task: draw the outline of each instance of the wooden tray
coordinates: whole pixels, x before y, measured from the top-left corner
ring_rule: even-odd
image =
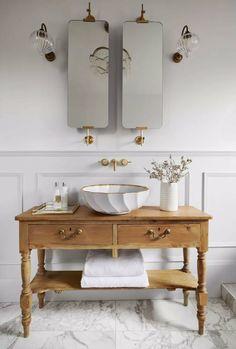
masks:
[[[59,214],[72,214],[78,209],[80,205],[78,204],[72,206],[68,206],[68,208],[64,209],[54,209],[50,207],[50,208],[45,205],[41,205],[32,209],[32,215],[36,215]]]

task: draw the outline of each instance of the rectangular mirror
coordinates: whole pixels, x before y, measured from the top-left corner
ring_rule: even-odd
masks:
[[[74,20],[69,22],[68,53],[68,124],[70,127],[81,128],[85,127],[104,128],[108,126],[108,85],[109,63],[109,27],[108,22],[104,21],[88,22]]]
[[[163,53],[162,42],[162,24],[158,22],[139,23],[133,22],[125,22],[123,25],[123,106],[122,123],[125,128],[152,128],[150,129],[160,128],[162,125],[163,112],[162,89],[162,57]]]

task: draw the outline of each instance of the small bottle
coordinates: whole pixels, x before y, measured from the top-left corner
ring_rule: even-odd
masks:
[[[54,209],[61,209],[62,205],[61,196],[60,190],[58,186],[58,184],[59,183],[55,182],[55,187],[54,198],[53,203]]]
[[[62,204],[62,208],[64,209],[68,208],[68,188],[64,182],[62,184],[61,198]]]

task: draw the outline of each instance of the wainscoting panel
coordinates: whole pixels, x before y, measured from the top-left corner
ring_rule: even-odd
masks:
[[[4,172],[0,172],[0,238],[0,264],[12,264],[19,263],[19,254],[17,253],[18,249],[18,224],[13,220],[16,214],[22,211],[23,199],[23,174],[19,173]]]
[[[236,206],[236,173],[224,172],[226,173],[218,172],[205,172],[203,175],[203,209],[210,212],[214,217],[213,221],[211,222],[209,234],[209,244],[213,247],[236,247],[236,216],[235,212]]]

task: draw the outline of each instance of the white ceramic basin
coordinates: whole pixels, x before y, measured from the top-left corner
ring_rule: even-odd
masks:
[[[106,214],[124,214],[136,209],[142,206],[146,200],[149,194],[149,188],[143,186],[137,185],[115,184],[100,184],[98,185],[94,185],[86,186],[81,189],[83,194],[84,199],[87,205],[88,206],[98,212]]]

